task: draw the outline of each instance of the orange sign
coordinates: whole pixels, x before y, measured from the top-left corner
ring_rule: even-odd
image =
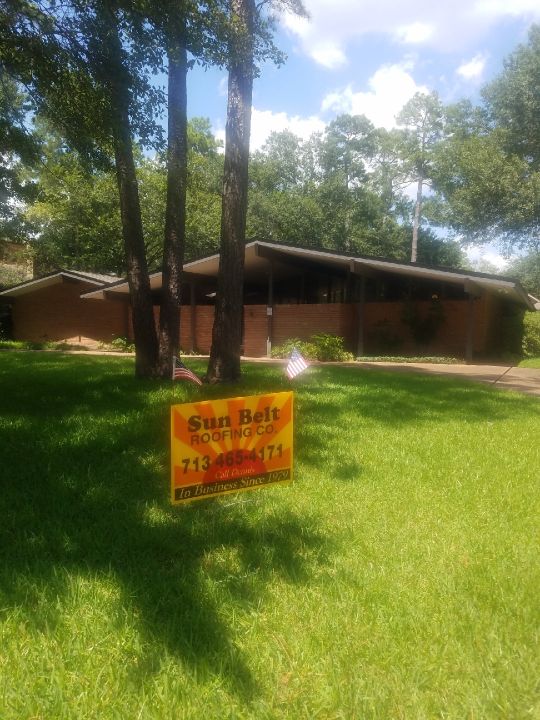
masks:
[[[293,433],[293,392],[283,392],[272,394],[183,404],[171,406],[171,500],[173,504],[239,491],[255,489],[266,485],[287,482],[292,479]]]

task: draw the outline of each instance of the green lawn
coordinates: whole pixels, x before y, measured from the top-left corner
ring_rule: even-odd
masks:
[[[540,579],[539,554],[540,402],[533,398],[446,378],[322,366],[309,370],[296,381],[296,462],[294,484],[172,508],[168,502],[168,424],[170,403],[287,389],[281,367],[252,364],[236,388],[134,381],[132,360],[4,351],[0,355],[0,719],[44,719],[299,719],[430,718],[511,719],[540,717]],[[202,373],[203,363],[192,360],[189,367]]]
[[[530,358],[523,360],[519,363],[519,367],[532,368],[536,369],[540,369],[540,357],[536,358]]]

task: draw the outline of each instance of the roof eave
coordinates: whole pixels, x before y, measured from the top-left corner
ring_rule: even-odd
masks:
[[[26,281],[6,289],[0,292],[0,296],[5,297],[15,297],[32,292],[40,287],[45,287],[56,284],[65,277],[92,284],[101,287],[107,284],[103,281],[100,281],[95,278],[88,277],[83,273],[79,273],[72,271],[58,271],[43,277]]]

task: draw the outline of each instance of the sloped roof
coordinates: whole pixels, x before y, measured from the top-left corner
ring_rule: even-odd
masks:
[[[99,287],[111,284],[118,280],[118,276],[83,271],[67,270],[60,270],[36,279],[28,280],[6,289],[0,292],[0,296],[9,297],[15,297],[42,289],[49,286],[63,282],[64,277],[74,280],[93,284]]]
[[[536,310],[537,299],[527,294],[519,282],[512,278],[466,270],[432,266],[373,257],[341,253],[260,241],[253,241],[245,245],[245,276],[252,281],[261,280],[267,278],[269,258],[275,263],[275,277],[281,272],[286,274],[288,263],[303,261],[319,265],[323,268],[332,268],[359,274],[372,273],[379,274],[383,272],[403,275],[420,279],[437,280],[461,286],[470,292],[486,290],[504,296],[532,310]],[[187,280],[190,276],[216,278],[219,270],[219,253],[184,264],[184,273]],[[119,280],[109,285],[86,293],[82,297],[97,299],[105,299],[105,292],[128,296],[129,288],[126,280]],[[152,290],[160,290],[163,275],[159,272],[150,276]]]

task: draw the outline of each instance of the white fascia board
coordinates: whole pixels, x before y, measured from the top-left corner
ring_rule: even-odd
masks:
[[[102,286],[103,282],[70,272],[66,271],[62,271],[45,277],[27,281],[18,285],[0,292],[0,296],[16,297],[36,290],[40,288],[44,288],[61,282],[63,277],[67,277],[82,282],[87,282],[95,285]]]

